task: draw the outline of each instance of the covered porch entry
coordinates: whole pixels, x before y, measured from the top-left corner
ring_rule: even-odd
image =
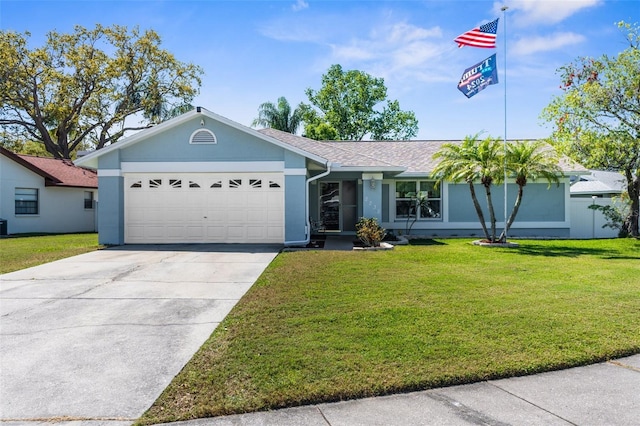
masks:
[[[354,235],[356,231],[356,224],[361,217],[375,217],[381,222],[382,186],[382,173],[349,173],[351,174],[330,175],[323,179],[313,182],[310,189],[309,210],[313,233]]]

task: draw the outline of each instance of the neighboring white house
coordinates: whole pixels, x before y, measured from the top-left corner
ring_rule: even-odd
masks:
[[[94,171],[75,166],[70,160],[64,160],[16,154],[0,146],[0,218],[4,223],[0,224],[0,233],[14,234],[25,233],[59,233],[92,232],[97,230],[96,215],[98,178]]]
[[[592,205],[610,206],[614,204],[617,198],[625,191],[626,181],[623,175],[617,172],[601,171],[593,170],[590,174],[578,176],[570,186],[571,206],[571,238],[614,238],[618,236],[618,230],[607,227],[603,228],[607,220],[601,212],[588,208]]]

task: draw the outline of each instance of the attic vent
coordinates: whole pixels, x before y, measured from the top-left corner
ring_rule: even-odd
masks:
[[[212,131],[205,129],[199,129],[192,134],[190,140],[190,144],[216,144],[217,142],[216,137]]]

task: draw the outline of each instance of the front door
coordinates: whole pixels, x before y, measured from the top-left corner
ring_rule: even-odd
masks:
[[[355,225],[357,221],[357,181],[353,180],[344,180],[346,181],[324,182],[320,182],[319,211],[319,217],[325,231],[331,232],[350,231],[355,231]]]

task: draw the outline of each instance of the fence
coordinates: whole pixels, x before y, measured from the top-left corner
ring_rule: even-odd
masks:
[[[571,198],[570,206],[571,210],[571,222],[570,237],[576,239],[609,238],[614,238],[618,236],[618,229],[604,228],[602,227],[607,221],[602,212],[590,209],[589,206],[593,204],[600,205],[612,205],[611,198]]]

